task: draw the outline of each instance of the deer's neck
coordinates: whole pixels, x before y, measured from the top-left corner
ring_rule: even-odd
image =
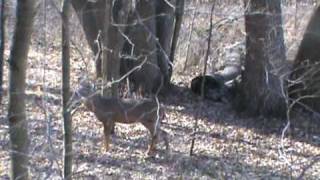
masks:
[[[103,109],[103,111],[114,111],[113,108],[115,106],[113,101],[115,101],[116,100],[105,98],[104,98],[100,95],[96,95],[86,98],[85,103],[84,103],[87,109],[92,112],[97,113]]]
[[[87,109],[90,111],[94,112],[95,106],[95,101],[96,97],[94,96],[86,98],[84,103]]]

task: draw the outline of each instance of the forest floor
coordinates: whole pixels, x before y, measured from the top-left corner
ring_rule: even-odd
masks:
[[[126,125],[117,124],[112,140],[111,151],[105,152],[103,148],[102,137],[103,132],[102,125],[95,117],[82,106],[72,117],[73,129],[73,179],[293,179],[302,175],[302,179],[320,179],[320,139],[319,124],[299,112],[296,117],[290,121],[295,127],[282,136],[282,131],[287,123],[287,119],[270,119],[262,117],[252,118],[240,115],[232,109],[231,104],[224,102],[200,101],[198,97],[192,93],[189,87],[192,78],[199,75],[201,64],[189,69],[184,73],[176,71],[173,77],[174,88],[166,96],[159,99],[166,111],[166,116],[161,127],[169,133],[171,151],[167,154],[163,147],[159,147],[160,151],[153,159],[145,155],[149,140],[149,133],[140,124]],[[30,169],[31,179],[62,179],[63,151],[63,126],[60,89],[61,83],[61,69],[59,39],[49,35],[57,24],[58,15],[50,17],[46,32],[48,33],[47,42],[34,40],[29,54],[26,98],[30,145]],[[9,77],[5,76],[5,95],[0,108],[0,179],[9,179],[10,159],[9,127],[7,117],[8,97],[7,86]],[[80,43],[72,46],[72,87],[76,87],[79,77],[84,75],[93,76],[92,53]],[[235,23],[226,25],[215,32],[212,49],[221,49],[228,44],[243,39],[243,29],[229,31],[231,27],[241,27],[236,24],[243,24],[243,19]],[[188,28],[190,23],[190,8],[182,29],[177,59],[176,69],[181,69],[186,52]],[[294,10],[287,8],[284,12],[286,38],[286,44],[293,45],[301,35],[297,36],[293,33],[293,21],[288,20]],[[206,40],[206,26],[195,30],[197,38],[193,39],[192,52],[199,52]],[[208,19],[208,12],[201,14],[195,26],[202,24],[208,25],[204,20]],[[231,7],[219,8],[217,13],[230,15]],[[192,137],[195,136],[194,156],[189,155]],[[43,32],[38,28],[34,34],[34,38],[43,38]],[[74,42],[85,37],[76,33],[79,27],[75,30]],[[223,59],[217,52],[212,52],[212,59]],[[195,120],[199,120],[197,132],[193,133]],[[241,13],[241,9],[235,6],[232,12]],[[193,60],[200,54],[190,54]],[[5,75],[9,74],[6,62]],[[41,26],[41,22],[38,18],[37,27]],[[6,57],[10,54],[7,47]],[[221,34],[221,43],[217,43]],[[198,62],[188,62],[192,65]],[[300,13],[307,12],[300,9]],[[242,33],[242,38],[237,37]],[[287,46],[289,51],[293,49]]]
[[[207,101],[202,101],[190,91],[186,82],[190,82],[190,76],[180,75],[179,80],[174,80],[175,86],[174,90],[161,100],[166,110],[166,117],[161,127],[169,133],[171,151],[168,155],[161,145],[159,153],[152,159],[145,155],[149,140],[148,132],[140,124],[126,125],[117,124],[112,140],[112,148],[108,153],[103,150],[102,136],[103,132],[101,123],[97,121],[93,114],[89,112],[82,106],[73,117],[73,158],[74,179],[214,179],[287,179],[299,177],[305,168],[304,179],[320,179],[320,165],[319,161],[320,149],[320,139],[319,132],[313,134],[305,128],[295,128],[289,137],[288,133],[281,139],[281,133],[287,121],[281,119],[249,118],[239,116],[228,103],[219,103]],[[36,88],[32,91],[32,86],[28,86],[27,103],[30,143],[30,167],[32,179],[61,179],[63,155],[63,125],[61,115],[61,99],[57,88],[48,89],[45,98]],[[0,179],[8,179],[9,165],[9,136],[8,122],[6,118],[7,106],[7,96],[1,108],[0,114]],[[198,119],[198,126],[193,156],[189,156],[191,141],[193,134],[194,121]]]

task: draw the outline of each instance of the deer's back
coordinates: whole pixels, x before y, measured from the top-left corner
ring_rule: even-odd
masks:
[[[131,123],[145,121],[152,121],[156,117],[158,108],[156,101],[149,99],[133,100],[135,99],[106,98],[98,95],[91,98],[91,103],[94,108],[89,109],[94,112],[97,117],[100,121],[107,121],[112,119],[117,122],[124,123]],[[162,113],[162,108],[159,112]]]

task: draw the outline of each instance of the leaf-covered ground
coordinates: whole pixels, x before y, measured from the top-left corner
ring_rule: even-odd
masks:
[[[166,110],[166,117],[162,126],[170,135],[171,152],[167,155],[161,145],[158,155],[154,158],[150,158],[145,155],[149,136],[147,131],[140,125],[125,125],[117,124],[115,134],[112,138],[113,143],[111,151],[104,152],[102,144],[102,126],[95,118],[92,113],[87,112],[85,108],[81,107],[73,118],[74,178],[95,179],[107,179],[108,177],[116,179],[203,179],[267,179],[275,177],[282,179],[299,176],[305,168],[314,160],[319,159],[320,149],[320,134],[311,134],[304,129],[296,129],[291,138],[286,134],[285,138],[281,140],[281,132],[285,124],[282,120],[258,118],[252,119],[239,117],[231,108],[229,104],[217,103],[206,101],[202,102],[183,84],[191,79],[186,78],[178,84],[174,91],[161,101]],[[30,90],[27,95],[29,131],[31,141],[30,156],[30,168],[32,177],[36,179],[61,179],[63,140],[61,109],[61,101],[58,90],[49,90],[44,99],[42,95]],[[6,103],[1,107],[0,160],[0,177],[7,180],[9,169],[9,146],[8,123],[6,119]],[[318,179],[320,175],[320,163],[316,163],[305,172],[305,179]],[[194,156],[189,156],[190,146],[193,135],[193,127],[195,119],[198,119],[199,128],[195,136],[196,140],[194,152]],[[45,118],[44,109],[47,113]]]
[[[148,132],[140,124],[126,125],[117,124],[112,140],[112,149],[108,152],[103,151],[102,138],[102,125],[97,121],[92,113],[86,111],[85,107],[80,107],[73,117],[73,161],[74,179],[285,179],[296,178],[303,175],[303,179],[320,179],[320,143],[319,120],[299,113],[291,122],[295,127],[282,136],[281,134],[288,120],[284,119],[249,118],[238,114],[232,109],[230,104],[206,101],[202,101],[190,91],[189,86],[191,79],[200,73],[202,68],[201,61],[204,55],[200,49],[205,47],[208,11],[208,5],[202,5],[199,9],[200,14],[196,23],[194,32],[188,69],[183,74],[181,70],[185,60],[191,12],[195,5],[188,4],[182,30],[173,80],[174,87],[166,96],[159,99],[166,109],[166,117],[161,127],[169,133],[171,151],[168,155],[161,144],[156,157],[150,158],[145,155],[149,138]],[[46,31],[47,44],[43,43],[43,33],[40,28],[35,31],[33,43],[28,60],[28,69],[26,98],[30,143],[30,172],[32,179],[61,179],[63,160],[63,127],[60,90],[61,82],[61,68],[59,42],[59,36],[50,31]],[[224,24],[215,30],[215,37],[212,42],[214,51],[211,55],[211,69],[217,68],[214,63],[220,64],[224,56],[218,50],[229,44],[243,40],[243,20],[241,16],[242,9],[236,6],[230,7],[221,5],[216,11],[215,21],[230,16],[240,16],[239,21]],[[10,160],[9,133],[7,117],[8,91],[0,107],[0,179],[9,179]],[[87,46],[80,43],[72,45],[72,87],[77,86],[77,79],[84,75],[93,76],[93,69],[92,56]],[[312,7],[302,3],[297,12],[291,5],[284,10],[285,31],[289,57],[295,43],[300,38],[295,33],[301,35],[305,22],[299,22],[300,26],[294,27],[293,14],[298,13],[302,18],[309,15],[300,9],[307,8],[311,11]],[[59,25],[58,17],[51,14],[49,23],[45,28],[59,31],[54,27]],[[78,30],[78,26],[73,29],[73,42],[85,39]],[[195,137],[194,156],[189,155],[192,137]],[[40,17],[36,22],[36,27],[41,27],[43,22]],[[5,89],[7,90],[7,63],[5,69]],[[198,119],[198,129],[194,134],[194,121]],[[10,54],[7,49],[6,57]],[[39,17],[43,15],[41,10]]]

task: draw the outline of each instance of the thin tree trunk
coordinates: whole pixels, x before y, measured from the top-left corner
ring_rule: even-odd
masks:
[[[36,12],[36,4],[37,0],[18,0],[16,10],[16,21],[9,61],[10,66],[9,71],[9,103],[8,116],[10,132],[11,150],[11,171],[10,173],[11,179],[28,179],[28,166],[29,159],[28,150],[29,146],[28,127],[26,118],[25,103],[25,91],[26,69],[27,59],[32,30],[34,16]]]
[[[68,110],[68,108],[67,104],[70,98],[70,41],[69,28],[70,6],[70,0],[64,0],[62,10],[62,88],[63,106],[63,110],[64,132],[64,179],[72,179],[72,123],[70,113]]]
[[[175,20],[174,31],[172,39],[170,55],[170,60],[173,64],[175,53],[175,52],[178,40],[181,27],[182,21],[184,10],[184,0],[177,0],[176,3],[175,16]],[[193,11],[196,12],[196,10]]]
[[[124,27],[119,27],[114,24],[124,24],[127,22],[128,14],[128,6],[129,6],[125,0],[119,0],[114,3],[110,2],[106,4],[106,9],[104,25],[102,55],[102,71],[104,86],[109,83],[115,80],[119,79],[120,69],[120,54],[125,41],[120,32],[124,32]],[[113,83],[111,88],[103,88],[103,96],[109,96],[118,97],[118,83]]]
[[[116,86],[112,86],[114,88],[106,87],[107,83],[112,81],[112,61],[114,49],[109,49],[108,46],[109,44],[113,43],[115,46],[117,33],[116,33],[115,28],[113,28],[111,24],[112,12],[112,3],[107,2],[106,5],[106,11],[104,25],[104,30],[102,34],[102,61],[101,66],[103,81],[103,87],[102,92],[103,96],[117,96],[117,90],[115,90]],[[109,34],[112,36],[110,36],[112,39],[109,38]],[[115,34],[111,35],[111,33],[115,33]],[[113,41],[111,42],[108,44],[109,41]],[[111,47],[114,48],[114,46]],[[115,69],[117,68],[116,66]]]
[[[0,104],[2,103],[3,91],[3,69],[4,63],[3,65],[4,60],[4,56],[5,42],[5,27],[4,29],[5,23],[5,5],[6,1],[5,0],[1,0],[0,19]]]

